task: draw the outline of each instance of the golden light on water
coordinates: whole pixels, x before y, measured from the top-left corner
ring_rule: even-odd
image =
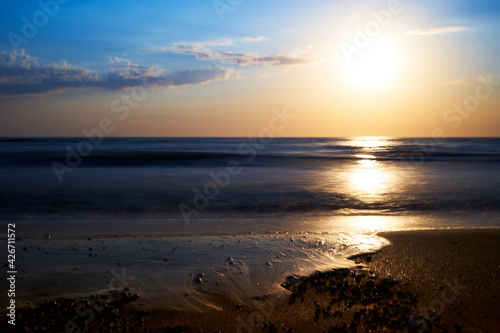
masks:
[[[341,165],[334,165],[330,171],[322,173],[315,182],[316,186],[320,186],[324,190],[337,194],[343,194],[349,197],[368,204],[383,204],[392,200],[392,196],[396,196],[400,195],[402,185],[401,181],[405,176],[406,170],[398,168],[392,164],[380,158],[379,152],[389,148],[395,144],[393,140],[383,137],[357,137],[350,140],[346,140],[342,143],[347,149],[350,158],[355,158]]]
[[[353,170],[351,174],[350,183],[354,193],[362,196],[363,197],[376,197],[383,193],[388,188],[388,177],[382,168],[378,168],[375,161],[361,160],[363,161],[359,161],[359,167]]]
[[[359,138],[354,138],[346,143],[349,144],[347,145],[361,148],[363,151],[362,155],[363,154],[367,154],[372,151],[380,149],[388,145],[388,138],[384,137],[357,137]]]
[[[395,224],[393,223],[388,223],[391,222],[395,222],[389,219],[385,216],[356,216],[352,218],[353,221],[351,222],[353,226],[364,229],[383,229],[387,228],[390,224]]]
[[[358,154],[356,155],[355,156],[355,157],[365,159],[365,160],[362,161],[364,162],[373,162],[369,159],[374,159],[377,157],[373,155],[363,154]]]
[[[376,151],[383,150],[389,143],[388,138],[378,137],[362,137],[349,140],[346,144],[360,151],[353,156],[359,159],[354,166],[352,165],[345,169],[344,179],[347,193],[365,201],[372,202],[378,200],[392,188],[394,180],[393,173],[383,162],[377,160]]]

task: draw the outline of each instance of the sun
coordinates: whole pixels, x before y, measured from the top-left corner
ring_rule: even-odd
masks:
[[[401,67],[401,58],[399,50],[391,43],[387,41],[383,41],[359,50],[358,54],[353,55],[349,62],[344,60],[341,66],[341,70],[345,80],[351,89],[372,91],[385,90],[389,89],[394,86]]]

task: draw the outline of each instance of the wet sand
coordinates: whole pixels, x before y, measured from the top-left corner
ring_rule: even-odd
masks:
[[[360,265],[354,270],[343,269],[315,273],[307,277],[291,277],[283,282],[284,292],[279,295],[271,295],[240,303],[228,300],[222,295],[210,295],[220,304],[220,308],[201,312],[171,311],[160,309],[144,311],[134,306],[137,296],[127,290],[77,299],[59,299],[31,308],[18,311],[17,331],[30,331],[77,332],[79,327],[84,332],[185,332],[242,332],[365,331],[422,331],[426,330],[456,332],[497,332],[496,314],[500,313],[500,250],[500,230],[441,230],[392,232],[379,234],[391,241],[392,245],[377,253],[351,258]]]

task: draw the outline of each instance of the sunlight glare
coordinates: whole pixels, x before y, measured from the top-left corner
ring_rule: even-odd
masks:
[[[354,55],[351,63],[345,63],[342,69],[345,79],[354,89],[372,91],[387,90],[393,86],[401,65],[401,57],[397,48],[388,42],[383,42],[360,50],[360,54]]]
[[[360,163],[361,167],[353,172],[351,175],[351,180],[352,186],[357,192],[369,197],[373,196],[377,196],[379,193],[383,192],[386,187],[386,175],[373,164],[372,165],[365,163]]]
[[[381,149],[387,145],[388,141],[388,139],[384,137],[361,137],[357,138],[353,138],[350,142],[349,140],[348,144],[353,146],[362,148],[366,151],[376,150]]]

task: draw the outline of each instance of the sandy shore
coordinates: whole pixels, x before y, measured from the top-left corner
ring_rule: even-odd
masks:
[[[272,295],[241,304],[226,300],[223,295],[215,295],[221,308],[202,312],[173,312],[160,309],[144,312],[134,307],[136,296],[127,290],[75,299],[58,299],[30,309],[19,309],[16,329],[20,332],[26,331],[77,332],[79,328],[84,332],[244,332],[365,331],[412,331],[425,330],[457,332],[497,332],[496,314],[500,313],[500,250],[500,230],[433,230],[394,232],[380,234],[393,244],[379,253],[351,258],[365,268],[352,271],[345,269],[316,273],[307,277],[291,277],[282,284],[287,291],[278,296]],[[3,319],[2,326],[7,325]]]
[[[392,245],[380,253],[373,256],[373,260],[369,263],[369,267],[380,276],[387,275],[404,283],[416,294],[419,300],[419,309],[425,309],[434,308],[441,316],[442,321],[452,327],[461,328],[465,331],[472,332],[498,332],[498,316],[500,309],[500,230],[436,230],[434,231],[422,231],[387,233],[379,234],[391,241]]]

